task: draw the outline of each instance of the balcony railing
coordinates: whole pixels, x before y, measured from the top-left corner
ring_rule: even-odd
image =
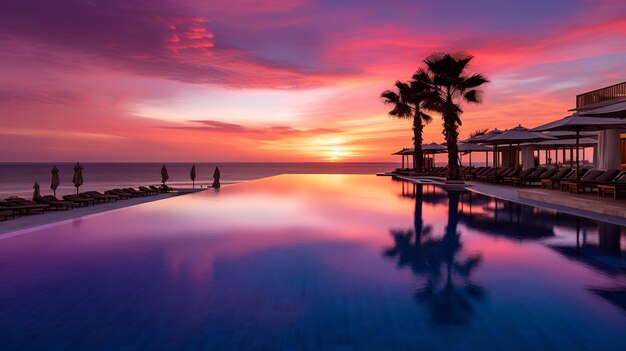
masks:
[[[621,83],[599,89],[585,93],[577,95],[576,100],[576,108],[578,109],[586,106],[609,101],[617,99],[622,99],[626,98],[626,82]]]

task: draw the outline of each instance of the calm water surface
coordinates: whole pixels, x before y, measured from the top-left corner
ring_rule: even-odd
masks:
[[[252,349],[431,350],[456,349],[465,350],[506,349],[624,350],[626,321],[625,236],[623,228],[492,199],[468,193],[448,193],[430,186],[423,187],[368,175],[284,175],[131,207],[15,236],[0,238],[0,344],[3,350],[221,349],[226,350]]]

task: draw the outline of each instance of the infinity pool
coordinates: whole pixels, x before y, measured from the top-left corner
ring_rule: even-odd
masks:
[[[626,350],[626,265],[624,228],[466,193],[451,192],[367,175],[284,175],[126,208],[13,236],[0,237],[0,343],[2,350],[222,349],[227,350],[267,349],[416,350],[460,349],[465,350],[506,349]]]

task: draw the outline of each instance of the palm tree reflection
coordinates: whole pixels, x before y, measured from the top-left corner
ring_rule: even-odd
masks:
[[[481,262],[481,254],[459,257],[463,248],[457,228],[459,214],[458,207],[460,194],[456,192],[447,192],[449,205],[447,224],[444,235],[440,237],[432,237],[432,227],[424,225],[422,216],[423,186],[418,184],[416,191],[414,223],[414,230],[390,230],[394,242],[394,246],[385,250],[385,256],[396,259],[399,267],[409,267],[415,276],[423,279],[423,284],[416,292],[414,296],[417,303],[425,303],[430,306],[431,316],[434,323],[446,325],[460,325],[468,323],[472,315],[472,309],[471,300],[476,299],[481,299],[485,293],[481,287],[472,282],[471,275]]]

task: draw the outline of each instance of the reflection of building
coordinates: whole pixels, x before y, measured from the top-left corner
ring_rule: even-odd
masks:
[[[576,100],[576,111],[582,114],[586,112],[597,111],[602,111],[602,117],[609,117],[626,118],[626,82],[621,83],[605,87],[581,94],[577,95]],[[621,155],[621,165],[622,169],[626,169],[626,131],[622,130],[619,135],[619,148]]]

